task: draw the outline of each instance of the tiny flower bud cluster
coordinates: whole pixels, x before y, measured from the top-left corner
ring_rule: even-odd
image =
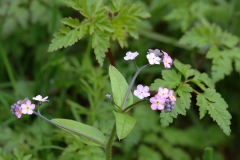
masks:
[[[15,103],[11,106],[11,113],[16,115],[18,117],[16,118],[21,118],[22,114],[32,114],[34,109],[35,109],[35,104],[32,104],[30,100],[27,98],[23,99],[25,100],[20,100]],[[43,97],[39,95],[35,97],[32,99],[39,101],[39,102],[43,102],[48,101],[47,98],[48,97],[42,98]]]
[[[150,102],[152,103],[151,106],[152,110],[163,110],[163,108],[165,112],[171,112],[174,108],[174,106],[176,99],[173,93],[173,90],[168,90],[167,88],[163,88],[161,86],[158,90],[157,96],[156,94],[154,97],[150,98]]]

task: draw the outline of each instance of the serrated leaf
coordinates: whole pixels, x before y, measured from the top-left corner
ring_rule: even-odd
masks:
[[[222,57],[216,58],[212,60],[213,64],[211,69],[212,71],[212,78],[214,82],[216,82],[224,78],[226,74],[227,75],[231,75],[230,74],[232,71],[232,63],[231,59],[230,59],[227,57],[222,55]]]
[[[110,46],[109,39],[109,35],[99,31],[95,31],[92,36],[92,46],[94,50],[95,55],[97,60],[101,67],[103,65],[104,57],[105,59],[105,54],[107,51],[107,50]]]
[[[118,105],[120,107],[124,107],[121,105],[123,105],[124,99],[127,92],[129,86],[128,85],[125,79],[119,71],[114,67],[110,65],[109,68],[109,74],[111,82],[111,86],[114,99],[114,103]],[[132,104],[133,102],[133,97],[131,91],[130,93],[126,103],[126,107]],[[123,109],[125,108],[121,108]]]
[[[115,117],[116,119],[116,123],[117,135],[119,139],[119,140],[124,138],[130,133],[134,126],[136,122],[137,121],[133,118],[127,115],[125,115],[121,113],[114,112]]]
[[[208,75],[206,73],[202,73],[202,75],[199,71],[195,70],[194,73],[194,78],[190,80],[192,82],[199,86],[202,90],[205,90],[206,89],[205,85],[210,88],[214,88],[214,84],[212,80],[213,79],[210,79]]]
[[[189,110],[191,101],[191,96],[190,92],[192,92],[192,87],[188,84],[184,84],[182,85],[178,88],[177,93],[179,95],[181,102],[187,110],[188,108]]]
[[[175,59],[174,62],[174,66],[182,73],[185,78],[186,79],[190,78],[189,77],[194,75],[194,70],[190,68],[192,67],[189,65],[185,65],[180,62],[179,61]]]
[[[159,87],[165,87],[170,89],[174,88],[180,84],[181,82],[181,74],[176,72],[175,70],[163,70],[162,73],[163,80],[161,79],[157,79],[151,84],[150,89],[153,90],[158,90]]]
[[[125,0],[112,0],[113,5],[116,11],[119,11],[125,2]]]
[[[202,47],[206,45],[206,44],[217,45],[224,45],[231,48],[232,47],[234,47],[239,41],[238,37],[235,36],[227,32],[223,32],[221,28],[215,24],[203,23],[205,24],[199,24],[192,28],[190,31],[186,32],[180,40],[180,43],[183,44],[189,44],[193,47]]]
[[[175,108],[172,112],[168,113],[165,113],[163,110],[160,114],[160,119],[161,127],[165,127],[169,126],[169,124],[173,122],[173,118],[177,118],[177,114]]]
[[[59,125],[62,125],[60,126],[57,126],[58,127],[62,129],[66,130],[76,136],[76,135],[80,136],[80,140],[85,143],[89,145],[93,145],[97,146],[101,145],[104,146],[106,142],[105,136],[97,129],[96,128],[79,122],[67,119],[52,119],[51,121]],[[65,129],[68,128],[72,130],[72,131]],[[66,128],[63,128],[61,127],[62,126]]]
[[[218,46],[213,45],[213,47],[212,45],[209,51],[208,50],[206,57],[209,59],[217,58],[220,57],[220,53],[217,47]]]
[[[213,118],[214,122],[215,120],[225,134],[229,136],[231,131],[230,127],[231,121],[230,123],[231,116],[229,112],[227,110],[228,106],[226,102],[224,100],[219,93],[218,93],[213,89],[208,89],[202,94],[198,94],[197,97],[197,105],[201,108],[200,111],[200,118],[202,118],[203,117],[206,110],[207,110],[210,115]]]
[[[78,40],[79,31],[76,29],[72,29],[72,30],[68,27],[63,27],[59,29],[61,31],[59,32],[58,32],[53,35],[55,37],[52,40],[50,46],[49,44],[48,52],[52,52],[59,49],[63,47],[66,48],[68,46],[70,46],[77,42]]]
[[[74,18],[68,17],[70,18],[62,18],[61,21],[62,23],[69,26],[73,28],[76,28],[80,26],[80,24],[79,19],[75,18]]]

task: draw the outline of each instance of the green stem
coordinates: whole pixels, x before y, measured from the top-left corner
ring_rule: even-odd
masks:
[[[129,106],[120,112],[125,113],[126,112],[137,105],[138,104],[144,102],[146,102],[146,100],[143,100],[139,101]]]
[[[132,87],[138,75],[141,71],[149,66],[149,64],[145,65],[138,69],[133,78],[129,86],[126,94],[124,100],[122,107],[122,110],[124,110],[126,105],[127,100],[130,93]]]
[[[105,147],[105,144],[95,139],[94,138],[79,132],[66,127],[56,123],[48,119],[40,114],[40,111],[39,113],[34,111],[33,112],[33,113],[46,121],[58,127],[72,132],[87,138],[98,144],[99,144],[104,147]]]
[[[106,145],[105,151],[106,155],[106,160],[111,160],[112,158],[112,144],[113,144],[116,133],[116,124],[114,124],[114,125],[111,132],[110,136]]]

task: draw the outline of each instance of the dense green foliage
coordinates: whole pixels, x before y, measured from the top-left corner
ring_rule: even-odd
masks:
[[[30,99],[39,94],[49,96],[50,102],[42,104],[41,113],[54,121],[69,127],[85,134],[96,137],[102,144],[106,143],[116,119],[117,134],[118,138],[114,143],[113,153],[114,159],[126,159],[153,160],[170,159],[174,160],[207,159],[212,156],[219,160],[240,158],[238,154],[239,148],[239,94],[240,52],[239,43],[240,31],[239,27],[240,22],[239,13],[240,2],[236,0],[187,0],[183,1],[175,0],[80,0],[56,0],[52,1],[44,0],[35,1],[27,0],[1,0],[0,5],[0,107],[1,114],[0,159],[46,160],[51,159],[70,160],[81,159],[101,160],[105,159],[104,148],[98,146],[95,142],[60,129],[40,119],[34,115],[23,115],[20,120],[10,113],[10,106],[18,100],[26,97]],[[158,66],[152,66],[146,69],[138,76],[135,86],[139,83],[150,86],[151,90],[156,91],[159,86],[167,87],[175,90],[177,100],[174,111],[170,113],[151,111],[149,102],[142,103],[125,114],[112,111],[123,105],[124,94],[136,70],[133,63],[124,61],[123,58],[127,51],[137,51],[141,54],[136,59],[138,66],[147,65],[146,54],[148,49],[158,49],[166,51],[171,57],[175,58],[173,67],[167,70]],[[105,95],[112,92],[116,105],[106,100]],[[130,95],[126,107],[138,99]],[[205,147],[213,147],[213,156],[210,149]],[[110,63],[117,66],[108,68]],[[69,119],[76,121],[64,120]]]

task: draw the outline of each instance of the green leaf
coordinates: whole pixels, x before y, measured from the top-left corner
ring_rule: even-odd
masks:
[[[127,115],[125,115],[121,113],[114,112],[114,114],[116,118],[116,122],[117,136],[118,136],[119,140],[124,138],[130,133],[134,126],[136,122],[137,121],[133,118]]]
[[[110,38],[109,35],[99,31],[95,31],[92,36],[92,46],[94,50],[95,55],[97,60],[101,67],[102,65],[103,67],[103,62],[105,57],[105,53],[109,50],[106,50],[110,47],[109,38]]]
[[[56,126],[60,128],[68,131],[76,137],[77,137],[84,143],[89,145],[100,146],[104,146],[106,142],[106,140],[103,134],[97,129],[91,126],[75,121],[67,119],[52,119],[51,121],[57,124]],[[71,131],[67,129],[71,129],[73,131]],[[62,125],[64,127],[61,127]],[[59,126],[60,124],[61,126]],[[76,136],[77,135],[79,136]]]
[[[214,84],[212,80],[213,79],[210,79],[206,73],[202,73],[202,75],[199,71],[195,70],[194,72],[194,76],[193,79],[189,80],[199,86],[202,90],[205,90],[206,89],[205,85],[206,86],[210,88],[214,88]]]
[[[54,36],[54,40],[53,38],[50,45],[49,44],[48,52],[52,52],[59,49],[63,47],[71,46],[72,45],[78,41],[78,37],[79,31],[76,29],[71,30],[69,27],[62,27],[58,30],[61,32],[58,32],[53,35]]]
[[[118,11],[119,11],[125,2],[125,0],[112,0],[113,5],[117,12]]]
[[[216,45],[212,45],[214,46],[211,46],[210,50],[208,51],[206,57],[209,59],[219,58],[221,54],[220,53]]]
[[[213,118],[214,122],[215,120],[225,134],[229,136],[231,131],[230,127],[231,121],[230,123],[231,116],[229,112],[227,110],[228,106],[226,102],[224,100],[219,93],[218,93],[213,89],[208,89],[202,94],[198,94],[197,97],[197,104],[200,108],[200,118],[202,118],[203,117],[205,113],[203,113],[207,110],[210,115]]]
[[[239,41],[239,38],[227,32],[223,32],[221,28],[218,26],[214,24],[210,24],[206,22],[207,23],[201,24],[199,24],[192,28],[190,31],[186,32],[180,40],[180,43],[183,44],[190,44],[191,47],[202,47],[206,45],[206,44],[217,45],[222,45],[226,46],[230,48],[234,47]]]
[[[228,58],[224,56],[225,57],[215,59],[213,60],[213,64],[211,70],[212,68],[212,78],[214,82],[216,82],[224,78],[225,76],[230,75],[230,74],[232,71],[232,64],[231,59]]]
[[[192,92],[192,87],[188,84],[184,84],[182,85],[178,88],[177,93],[179,95],[181,102],[186,109],[189,109],[190,108],[191,100],[191,96],[190,92]]]
[[[175,110],[171,111],[173,112],[167,113],[166,114],[163,110],[160,114],[160,122],[162,127],[166,127],[170,125],[169,124],[173,122],[173,118],[176,118],[177,116],[177,114]]]
[[[165,87],[170,89],[174,88],[180,84],[181,82],[181,74],[176,72],[175,70],[163,70],[162,73],[163,80],[161,79],[157,79],[151,84],[150,89],[153,90],[158,90],[159,87]]]
[[[73,28],[76,28],[80,26],[80,24],[79,19],[75,18],[74,18],[68,17],[70,18],[62,18],[61,21],[62,23],[69,26]]]
[[[109,68],[109,74],[111,82],[111,86],[114,99],[114,103],[118,105],[120,107],[122,107],[125,96],[127,92],[129,86],[128,85],[125,79],[119,71],[114,67],[110,65]],[[124,107],[131,105],[133,102],[133,97],[131,91],[127,100],[126,106]],[[122,109],[124,109],[123,107]]]
[[[189,77],[194,75],[194,70],[190,68],[192,67],[189,65],[185,65],[180,62],[179,61],[175,59],[174,62],[174,66],[182,73],[185,78],[186,79],[190,78]]]
[[[203,160],[213,160],[213,149],[209,147],[205,148],[204,151]]]

